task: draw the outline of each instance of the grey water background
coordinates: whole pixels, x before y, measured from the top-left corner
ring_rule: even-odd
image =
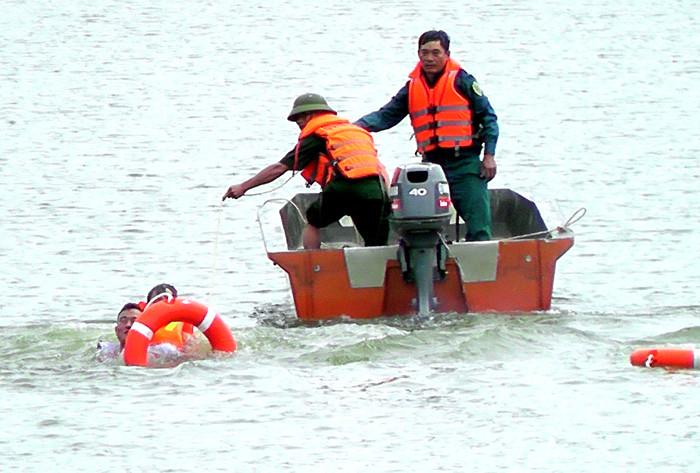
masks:
[[[465,2],[355,1],[203,1],[4,1],[0,23],[0,315],[0,471],[307,471],[495,471],[560,472],[607,471],[699,471],[700,411],[698,371],[641,370],[628,364],[629,353],[642,345],[698,347],[700,332],[698,188],[700,145],[700,24],[697,1]],[[415,63],[416,37],[431,27],[444,29],[452,36],[452,56],[477,78],[499,115],[498,175],[491,186],[514,188],[554,214],[553,227],[583,206],[588,214],[573,226],[576,244],[558,263],[551,311],[522,315],[445,314],[426,321],[399,319],[305,325],[296,322],[286,275],[267,259],[255,215],[267,199],[288,197],[305,189],[298,177],[276,190],[281,181],[255,191],[268,193],[219,204],[225,189],[281,157],[294,143],[299,130],[284,119],[296,95],[309,91],[322,93],[341,114],[353,120],[385,103],[400,88]],[[96,339],[114,340],[113,319],[123,302],[143,299],[148,288],[169,281],[185,295],[214,306],[235,333],[240,349],[232,356],[186,362],[174,368],[142,369],[94,360]],[[381,158],[390,169],[413,158],[409,124],[375,135]]]

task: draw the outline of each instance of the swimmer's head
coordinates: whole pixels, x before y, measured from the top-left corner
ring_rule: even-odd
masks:
[[[122,350],[124,347],[128,333],[136,320],[141,313],[141,310],[137,304],[133,303],[126,303],[120,310],[117,317],[117,322],[115,328],[115,333],[120,343]]]
[[[147,303],[151,303],[154,299],[158,300],[163,296],[169,295],[174,298],[177,297],[177,290],[172,285],[163,283],[155,286],[148,292],[146,299]]]

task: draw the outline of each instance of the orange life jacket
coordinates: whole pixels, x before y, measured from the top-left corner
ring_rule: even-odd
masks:
[[[192,324],[184,322],[172,322],[167,325],[157,330],[154,334],[150,342],[151,345],[154,345],[164,343],[170,343],[178,348],[182,348],[186,342],[185,334],[193,335],[194,327]],[[148,303],[141,301],[138,304],[142,312],[146,309]]]
[[[321,154],[317,160],[313,160],[300,172],[310,186],[316,181],[323,188],[333,177],[336,170],[346,177],[352,179],[378,175],[383,177],[385,182],[389,180],[384,167],[378,159],[373,139],[367,131],[332,113],[314,116],[301,131],[295,153],[295,162],[294,169],[297,169],[300,145],[303,139],[313,133],[325,139],[329,156]]]
[[[193,325],[185,322],[172,322],[157,330],[154,334],[150,342],[151,345],[154,345],[164,343],[169,343],[179,348],[183,348],[186,342],[185,333],[193,335]]]
[[[472,146],[475,136],[472,121],[472,115],[468,99],[459,94],[455,87],[455,79],[461,67],[455,60],[448,59],[445,70],[433,88],[429,87],[421,71],[420,62],[410,74],[408,107],[412,125],[414,129],[418,150],[422,154],[437,148],[455,148]]]

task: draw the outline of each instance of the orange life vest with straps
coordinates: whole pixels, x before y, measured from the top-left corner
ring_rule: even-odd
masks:
[[[472,115],[468,99],[459,94],[455,87],[455,79],[461,67],[455,60],[448,59],[445,70],[433,88],[428,87],[419,62],[409,76],[410,80],[408,88],[409,95],[408,106],[411,122],[414,130],[418,151],[422,154],[438,147],[443,148],[458,148],[471,146],[476,135],[473,130]]]
[[[154,333],[153,337],[150,341],[151,346],[163,343],[169,343],[180,349],[183,348],[186,342],[185,334],[193,335],[194,326],[189,323],[177,321],[173,321],[165,326],[160,328]],[[142,301],[137,304],[142,312],[149,306],[146,302]]]
[[[333,177],[336,170],[345,177],[355,179],[371,176],[382,176],[387,183],[388,179],[385,168],[378,159],[373,139],[367,131],[351,123],[347,120],[330,113],[313,117],[301,131],[295,153],[295,162],[294,169],[297,169],[300,145],[303,139],[313,133],[325,139],[329,156],[321,154],[317,160],[313,160],[300,172],[310,186],[316,181],[323,188]]]

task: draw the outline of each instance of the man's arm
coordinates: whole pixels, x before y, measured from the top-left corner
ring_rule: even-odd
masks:
[[[488,182],[492,180],[496,174],[497,168],[495,160],[495,154],[496,146],[499,134],[499,129],[497,121],[497,116],[488,99],[484,94],[474,77],[462,70],[458,75],[456,82],[456,87],[459,93],[466,97],[469,101],[472,109],[474,126],[477,131],[480,128],[480,134],[479,138],[484,144],[484,156],[481,165],[480,176]]]
[[[294,171],[298,171],[302,170],[312,161],[318,158],[320,154],[328,154],[326,147],[326,143],[324,139],[315,134],[312,134],[302,139],[299,145],[288,152],[279,162],[285,165],[290,169]]]
[[[265,168],[253,177],[242,183],[230,186],[222,199],[231,198],[237,199],[245,194],[249,190],[253,188],[273,181],[289,170],[301,170],[310,162],[318,157],[321,153],[327,153],[325,141],[317,135],[313,134],[304,138],[298,148],[298,162],[295,163],[297,149],[296,147],[289,151],[280,161]]]
[[[251,178],[241,183],[230,186],[222,199],[231,198],[237,199],[245,194],[249,190],[260,185],[273,181],[290,169],[290,168],[283,164],[278,162],[267,167]]]
[[[354,124],[361,127],[370,132],[377,132],[391,128],[400,123],[408,114],[408,83],[406,83],[390,101],[378,110],[370,113],[357,120]]]
[[[499,135],[499,129],[497,120],[497,116],[488,99],[481,90],[475,78],[463,70],[458,75],[456,82],[456,87],[458,92],[468,99],[471,105],[473,114],[473,121],[477,128],[481,125],[480,139],[484,144],[484,156],[489,155],[494,156]]]

